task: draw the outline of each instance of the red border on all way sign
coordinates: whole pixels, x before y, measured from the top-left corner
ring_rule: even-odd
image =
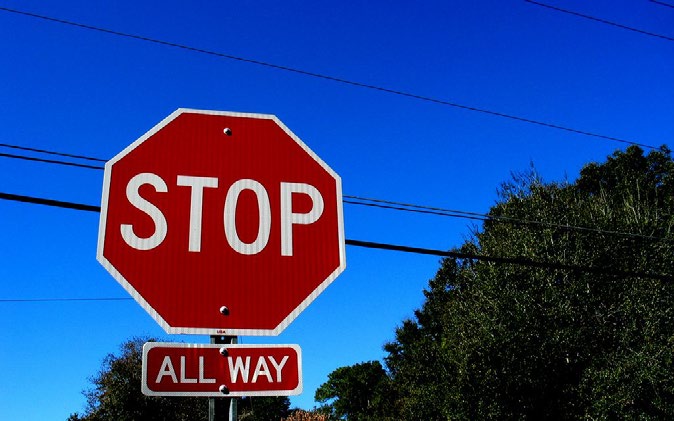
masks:
[[[143,346],[142,367],[142,393],[151,396],[202,396],[207,397],[274,396],[298,395],[302,392],[301,350],[297,345],[190,344],[149,342]]]

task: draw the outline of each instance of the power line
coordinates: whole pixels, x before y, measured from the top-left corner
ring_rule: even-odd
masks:
[[[89,301],[128,301],[133,300],[133,298],[127,297],[100,297],[98,298],[41,298],[19,299],[0,299],[0,303],[11,303],[13,302],[18,303],[41,302],[66,302]]]
[[[656,0],[648,0],[651,1],[653,3],[655,3],[664,6],[672,8],[674,8],[674,5],[664,2]]]
[[[41,149],[36,148],[4,143],[0,143],[0,147],[10,148],[13,149],[25,151],[36,152],[45,154],[58,156],[79,159],[100,162],[104,163],[108,160],[86,156],[53,151],[49,150]]]
[[[343,202],[347,204],[364,206],[392,210],[441,216],[461,218],[475,220],[484,221],[492,219],[488,215],[470,212],[430,207],[419,205],[411,205],[399,202],[378,199],[374,199],[348,195],[344,195]]]
[[[560,12],[587,19],[634,32],[670,41],[674,41],[674,38],[667,36],[631,27],[618,23],[599,18],[592,16],[583,14],[573,11],[565,9],[532,0],[523,0],[526,2],[554,10]]]
[[[609,275],[624,277],[641,277],[666,281],[674,280],[674,276],[669,275],[630,271],[625,271],[608,268],[575,265],[552,262],[542,262],[523,257],[498,257],[451,251],[447,251],[379,243],[355,240],[346,240],[346,245],[419,254],[432,255],[451,258],[469,260],[478,260],[500,264],[511,264],[532,267],[547,269],[579,271],[590,273]]]
[[[58,160],[53,160],[14,154],[0,153],[0,157],[5,157],[5,158],[25,160],[46,163],[84,168],[102,170],[105,168],[101,166],[96,166],[87,164],[83,164]]]
[[[441,216],[505,223],[522,226],[536,226],[552,228],[570,231],[583,231],[601,234],[615,235],[657,241],[674,241],[673,239],[633,233],[595,228],[591,227],[563,224],[516,218],[505,216],[480,213],[449,209],[433,207],[383,200],[344,195],[345,198],[344,203],[402,211],[436,215]]]
[[[88,161],[106,163],[109,159],[75,154],[58,151],[36,148],[20,145],[4,143],[0,143],[0,148],[8,148],[16,150],[34,152],[44,154]],[[63,165],[71,165],[78,166],[82,165],[86,168],[101,170],[103,170],[105,166],[95,165],[87,165],[56,159],[35,158],[27,155],[20,155],[5,153],[1,153],[0,156],[9,158],[30,160],[35,161]]]
[[[85,211],[96,212],[100,212],[100,206],[88,205],[49,199],[39,198],[28,196],[12,194],[0,192],[0,199],[41,205]]]
[[[394,251],[459,259],[483,261],[500,264],[509,264],[555,270],[568,270],[622,277],[636,277],[668,281],[674,280],[674,276],[669,275],[646,272],[615,270],[617,269],[566,264],[553,262],[542,262],[523,257],[499,257],[475,254],[407,246],[349,239],[345,239],[346,245],[374,249]],[[0,192],[0,199],[15,200],[22,202],[79,210],[94,211],[100,212],[100,207],[89,205],[25,196],[14,195]]]
[[[482,221],[489,221],[522,226],[533,226],[553,228],[569,231],[581,231],[657,241],[674,241],[673,239],[640,234],[589,227],[522,219],[504,216],[434,207],[356,196],[344,195],[344,203],[346,204],[415,213]],[[105,167],[54,160],[50,160],[11,154],[0,153],[0,157],[26,160],[52,164],[80,167],[90,169],[103,170]],[[54,155],[76,157],[81,157],[102,162],[107,162],[103,159],[76,155],[52,151],[43,151]],[[24,150],[38,150],[32,148],[9,145]]]
[[[138,35],[118,31],[100,27],[4,7],[0,7],[0,11],[8,12],[79,28],[142,41],[193,52],[265,67],[348,85],[387,93],[437,104],[504,118],[591,137],[604,139],[631,145],[639,146],[650,149],[658,149],[657,147],[629,140],[587,131],[519,116],[457,103],[440,99],[355,81],[300,69],[249,58],[242,57],[224,53]]]

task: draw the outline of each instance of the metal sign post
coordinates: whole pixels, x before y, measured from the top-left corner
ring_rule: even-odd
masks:
[[[210,337],[210,344],[238,344],[238,336],[224,336],[214,335]],[[228,417],[229,421],[237,421],[237,397],[229,398],[229,415]],[[217,421],[216,404],[216,398],[210,396],[209,401],[209,408],[208,421]]]

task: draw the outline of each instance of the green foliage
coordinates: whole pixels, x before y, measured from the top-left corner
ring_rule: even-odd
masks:
[[[142,368],[142,348],[147,339],[135,338],[123,343],[120,350],[120,355],[108,354],[104,360],[100,372],[92,378],[93,388],[84,392],[87,399],[87,407],[85,412],[82,416],[74,415],[69,418],[73,420],[104,421],[113,420],[117,421],[132,420],[202,420],[208,412],[208,403],[206,399],[167,397],[149,397],[142,394],[140,389]]]
[[[576,271],[469,260],[445,259],[426,292],[425,304],[396,330],[396,340],[386,345],[386,361],[397,398],[389,403],[400,419],[599,419],[665,419],[674,417],[674,280],[616,275],[616,270],[671,275],[674,258],[674,164],[667,149],[645,154],[636,146],[616,153],[604,163],[586,165],[576,183],[543,183],[534,172],[518,176],[501,188],[499,202],[491,209],[491,215],[550,224],[526,224],[491,220],[459,250],[482,255],[509,257],[576,266]],[[583,230],[564,228],[568,225],[590,228]],[[592,273],[582,267],[600,268]],[[620,236],[617,231],[637,234]]]
[[[320,386],[317,390],[315,396],[316,402],[327,404],[321,409],[333,419],[347,419],[351,421],[381,420],[387,418],[389,411],[386,405],[386,400],[390,398],[390,383],[387,375],[381,364],[377,360],[346,367],[341,367],[329,374],[328,381]]]
[[[296,410],[292,410],[290,415],[281,421],[329,421],[329,416],[323,413],[316,409],[309,411],[298,409],[294,409]]]
[[[245,397],[239,400],[238,405],[238,421],[277,421],[291,415],[289,397],[283,397]]]

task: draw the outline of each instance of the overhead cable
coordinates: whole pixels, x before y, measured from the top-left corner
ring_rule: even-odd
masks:
[[[100,162],[104,163],[108,160],[92,157],[81,155],[72,154],[54,151],[36,148],[17,145],[4,143],[0,143],[0,147],[3,147],[18,150],[34,152],[45,154],[78,159]]]
[[[631,27],[618,23],[599,18],[592,16],[583,14],[536,1],[532,0],[523,0],[526,2],[560,12],[598,22],[634,32],[670,41],[674,41],[674,38],[667,36],[643,30]]]
[[[134,299],[130,297],[102,297],[88,298],[84,298],[39,298],[17,299],[0,299],[0,303],[17,303],[40,302],[62,302],[85,301],[129,301]]]
[[[570,231],[581,231],[658,241],[674,241],[674,239],[659,237],[648,235],[581,226],[515,218],[506,216],[427,206],[379,199],[348,195],[344,195],[344,203],[346,204],[415,213],[482,221],[490,221],[521,226],[533,226],[546,227]],[[0,153],[0,157],[26,160],[52,164],[80,167],[90,169],[103,170],[105,167],[63,161]],[[54,155],[76,157],[76,155],[52,151],[43,151]],[[85,157],[91,160],[106,162],[101,158]],[[10,145],[25,150],[38,150],[32,148]]]
[[[674,4],[672,4],[657,0],[649,0],[650,2],[658,4],[664,6],[672,8],[674,8]]]
[[[658,241],[674,241],[674,238],[672,239],[648,235],[589,227],[517,218],[499,215],[472,212],[450,209],[424,206],[384,200],[345,195],[344,203],[374,207],[402,211],[420,213],[459,218],[486,221],[498,222],[521,226],[536,226],[552,228],[568,231],[583,231],[601,234],[615,235],[636,238]]]
[[[86,211],[95,212],[100,212],[100,206],[82,204],[35,197],[0,192],[0,199],[40,205]]]
[[[0,157],[38,162],[45,163],[61,165],[77,167],[91,169],[102,170],[105,168],[102,166],[97,166],[93,165],[70,162],[59,160],[54,160],[14,154],[0,153]]]
[[[263,61],[200,48],[129,33],[122,32],[105,28],[19,10],[0,6],[0,11],[8,12],[39,19],[122,37],[143,41],[165,46],[251,64],[325,80],[362,88],[373,90],[461,109],[518,121],[586,136],[639,146],[650,149],[657,149],[657,147],[643,143],[573,128],[510,114],[462,104],[394,89],[378,86],[337,77]]]
[[[557,270],[568,270],[622,277],[635,277],[669,281],[674,280],[674,276],[663,274],[647,272],[617,270],[609,267],[598,267],[568,264],[544,261],[538,261],[523,257],[502,257],[433,249],[349,239],[345,239],[345,244],[351,246],[419,254],[468,260],[474,260],[500,264],[507,264]],[[100,212],[100,207],[95,206],[34,197],[14,195],[0,192],[0,199],[17,201],[28,203],[79,210],[93,211]]]

